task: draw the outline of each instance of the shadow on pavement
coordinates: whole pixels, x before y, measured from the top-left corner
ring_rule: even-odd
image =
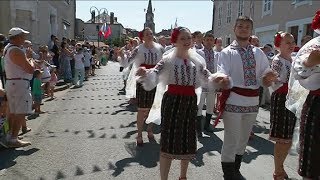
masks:
[[[122,173],[125,169],[125,168],[130,166],[130,163],[138,163],[146,168],[151,168],[156,167],[159,160],[160,149],[160,145],[156,143],[144,143],[143,147],[136,147],[136,143],[134,142],[132,143],[126,143],[125,146],[126,151],[127,151],[132,157],[122,159],[118,161],[114,164],[110,161],[108,164],[109,169],[115,171],[111,174],[115,177],[116,177]]]
[[[15,159],[19,156],[27,156],[31,155],[36,152],[40,150],[41,149],[36,148],[32,148],[27,150],[22,149],[16,150],[18,149],[6,149],[0,150],[0,155],[1,159],[0,164],[0,170],[6,169],[11,167],[15,165],[16,163]]]
[[[197,151],[195,159],[191,160],[191,163],[198,167],[204,166],[203,157],[206,152],[209,156],[214,156],[214,154],[210,151],[215,151],[221,153],[221,148],[223,143],[221,139],[213,133],[208,137],[199,138],[199,140],[198,141],[204,146],[200,148]]]
[[[244,155],[243,162],[248,163],[249,163],[253,160],[255,160],[258,156],[263,155],[273,155],[274,151],[274,144],[270,141],[267,140],[263,138],[258,136],[254,136],[254,139],[249,141],[248,146],[249,146],[255,149],[257,151],[252,152],[247,150],[248,152]]]
[[[265,134],[269,134],[270,130],[271,129],[269,129],[265,126],[263,126],[255,124],[252,129],[252,130],[254,133],[258,133],[261,134],[261,133]]]

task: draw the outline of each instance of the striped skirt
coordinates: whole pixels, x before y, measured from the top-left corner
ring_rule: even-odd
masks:
[[[316,96],[309,94],[303,107],[301,118],[300,127],[300,141],[299,174],[304,177],[311,178],[315,178],[320,176],[320,96]]]
[[[157,88],[155,88],[150,91],[145,91],[141,83],[137,83],[136,86],[136,92],[137,104],[138,108],[151,108],[152,105],[154,100],[156,89]]]
[[[162,101],[161,114],[161,138],[160,142],[161,152],[161,156],[171,159],[190,160],[194,158],[196,153],[197,146],[196,141],[196,132],[195,128],[196,124],[197,106],[197,95],[192,96],[174,95],[170,94],[166,92],[163,97]]]
[[[296,119],[295,114],[285,108],[286,94],[282,94],[273,92],[271,96],[271,101],[270,120],[270,124],[271,122],[270,129],[270,140],[271,140],[282,143],[291,143],[295,125],[296,121]]]

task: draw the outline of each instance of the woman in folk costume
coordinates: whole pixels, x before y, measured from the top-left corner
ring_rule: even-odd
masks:
[[[294,129],[296,121],[295,114],[288,110],[285,106],[286,98],[288,91],[288,83],[290,75],[291,65],[292,61],[291,54],[294,50],[295,46],[295,40],[293,36],[289,33],[285,32],[279,32],[275,35],[274,44],[277,49],[278,47],[279,53],[274,58],[271,65],[272,70],[278,74],[278,77],[271,87],[274,91],[271,96],[271,100],[270,121],[271,124],[270,129],[270,140],[276,141],[274,148],[274,160],[275,170],[273,176],[274,180],[282,180],[288,178],[283,165],[286,158],[289,150],[291,146]]]
[[[136,74],[141,77],[137,80],[142,82],[144,88],[149,90],[157,86],[157,92],[154,103],[146,123],[154,122],[159,125],[161,121],[160,160],[160,172],[162,180],[167,180],[172,160],[177,159],[181,160],[181,164],[180,179],[186,179],[187,170],[189,161],[195,157],[196,149],[196,134],[197,98],[195,89],[201,86],[205,81],[210,89],[226,87],[230,84],[229,80],[227,76],[220,74],[211,74],[206,68],[205,60],[192,48],[192,37],[189,29],[181,27],[174,29],[171,38],[172,42],[176,45],[172,50],[164,55],[162,60],[153,68],[148,70],[144,68],[140,68]]]
[[[144,67],[147,69],[154,67],[161,59],[164,51],[161,45],[153,42],[153,34],[151,28],[146,28],[140,32],[139,36],[143,43],[136,47],[128,59],[128,64],[134,64],[130,72],[129,77],[127,82],[126,93],[127,98],[137,98],[138,113],[137,114],[137,126],[138,130],[137,139],[137,146],[143,146],[143,140],[142,136],[143,126],[146,118],[153,103],[154,98],[156,90],[156,87],[149,91],[144,90],[141,83],[137,82],[136,83],[135,74],[138,67]],[[152,126],[150,123],[147,129],[149,141],[154,140],[154,136],[152,130]]]
[[[320,35],[307,43],[298,52],[293,64],[292,73],[294,78],[299,80],[289,79],[294,81],[289,89],[288,104],[288,108],[295,110],[296,114],[300,114],[299,109],[302,109],[301,114],[300,131],[299,174],[305,179],[319,179],[320,175],[320,154],[319,156],[320,148]],[[320,34],[320,10],[318,10],[314,18],[311,26],[315,31],[316,33]],[[295,99],[301,100],[299,98],[295,98],[295,94],[303,94],[303,89],[293,94],[299,87],[300,85],[309,91],[305,101],[291,101]]]

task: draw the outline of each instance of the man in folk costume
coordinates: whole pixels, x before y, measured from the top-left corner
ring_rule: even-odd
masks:
[[[213,128],[210,123],[213,113],[214,106],[215,100],[215,91],[209,91],[207,83],[202,86],[202,91],[200,101],[198,106],[197,123],[197,131],[198,137],[202,137],[202,133],[203,129],[208,132],[213,133]],[[206,62],[206,66],[210,73],[215,73],[217,64],[216,54],[213,49],[214,44],[215,40],[214,35],[211,33],[206,33],[204,36],[204,48],[197,51],[205,60]],[[206,102],[206,113],[204,126],[202,123],[202,112],[203,106]]]
[[[137,115],[137,129],[138,127],[137,143],[138,147],[143,145],[143,140],[142,136],[143,126],[153,102],[155,94],[156,88],[152,89],[151,91],[147,91],[143,89],[142,84],[135,81],[135,74],[138,67],[144,67],[148,69],[153,68],[161,59],[164,52],[163,48],[160,44],[153,42],[153,34],[151,28],[146,28],[139,34],[140,40],[144,42],[137,47],[136,48],[128,59],[128,65],[133,64],[133,66],[129,75],[127,87],[126,92],[127,97],[132,98],[136,97],[137,99],[138,112]],[[153,141],[154,137],[151,124],[150,123],[147,130],[148,134],[148,139]]]
[[[248,41],[253,29],[253,22],[249,17],[241,16],[236,21],[234,31],[236,38],[229,46],[222,50],[218,58],[218,63],[217,72],[222,73],[230,77],[233,84],[232,88],[228,90],[224,90],[220,98],[219,115],[219,119],[223,112],[224,132],[224,141],[221,153],[222,168],[224,175],[224,179],[228,180],[239,179],[245,179],[240,172],[240,168],[242,159],[249,137],[252,127],[256,119],[259,107],[259,88],[261,84],[269,87],[276,77],[269,67],[269,63],[265,55],[262,50],[251,45]]]
[[[299,173],[303,178],[304,180],[319,179],[320,175],[320,158],[319,154],[320,150],[320,81],[320,36],[312,39],[300,49],[293,63],[292,74],[289,83],[289,90],[287,98],[287,108],[296,113],[297,118],[301,117],[300,128]],[[311,26],[316,33],[320,34],[320,10],[318,10],[314,18]],[[307,89],[306,95],[304,97],[304,90]],[[306,89],[300,89],[301,86]],[[301,97],[297,97],[298,94]]]

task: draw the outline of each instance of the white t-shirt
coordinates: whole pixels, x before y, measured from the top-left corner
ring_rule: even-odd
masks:
[[[77,55],[76,53],[74,57],[75,61],[75,69],[84,69],[84,57],[83,53],[78,53]]]

